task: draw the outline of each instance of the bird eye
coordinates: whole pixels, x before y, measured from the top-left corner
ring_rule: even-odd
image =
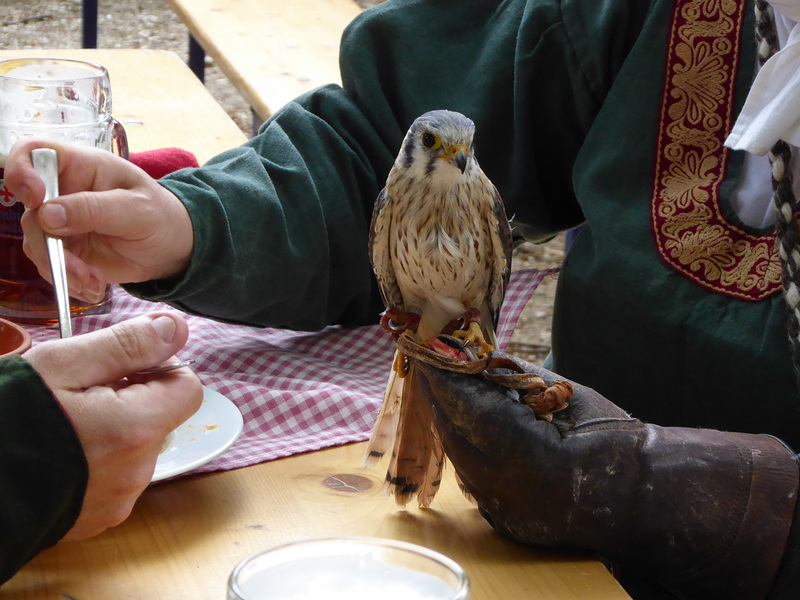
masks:
[[[423,145],[427,148],[433,148],[437,144],[437,140],[436,136],[429,132],[425,132],[422,136],[422,141]]]

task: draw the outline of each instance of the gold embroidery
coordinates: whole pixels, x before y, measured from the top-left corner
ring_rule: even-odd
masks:
[[[651,214],[657,249],[662,259],[674,269],[699,284],[718,293],[751,300],[759,300],[780,291],[780,265],[774,233],[760,236],[752,234],[727,220],[720,207],[719,187],[724,179],[729,152],[723,144],[732,123],[733,97],[741,30],[746,2],[733,0],[683,0],[676,3],[667,55],[667,67],[659,130]]]

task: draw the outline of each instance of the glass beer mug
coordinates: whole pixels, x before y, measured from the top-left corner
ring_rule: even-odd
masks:
[[[227,600],[372,600],[470,600],[470,579],[463,568],[450,558],[421,546],[395,540],[364,537],[341,537],[302,540],[270,548],[247,557],[236,567],[229,578]]]
[[[57,322],[58,316],[52,285],[39,276],[36,268],[23,252],[20,219],[25,208],[12,197],[3,183],[3,170],[12,145],[20,139],[33,137],[46,138],[110,150],[128,159],[128,143],[123,127],[112,117],[110,81],[107,69],[99,65],[75,60],[43,58],[0,60],[0,317],[23,323],[48,324]],[[88,304],[74,299],[70,301],[72,316],[104,313],[110,311],[111,293],[109,287],[100,303]]]

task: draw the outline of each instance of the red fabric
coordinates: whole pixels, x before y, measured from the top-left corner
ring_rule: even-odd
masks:
[[[164,148],[155,150],[136,153],[132,153],[128,156],[131,162],[141,168],[151,176],[156,179],[183,168],[190,167],[198,167],[199,163],[194,155],[188,151],[177,148]]]

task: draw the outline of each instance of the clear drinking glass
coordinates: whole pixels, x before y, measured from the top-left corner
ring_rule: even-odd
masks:
[[[97,64],[67,59],[27,58],[0,61],[0,316],[22,323],[56,323],[58,316],[52,285],[40,277],[34,265],[23,253],[20,220],[24,208],[8,191],[3,183],[3,170],[12,145],[20,139],[35,137],[52,139],[111,151],[128,159],[128,145],[124,127],[112,117],[110,78],[106,68]],[[98,303],[90,304],[71,299],[72,316],[105,313],[110,309],[111,293],[108,287],[104,298]]]
[[[234,570],[229,579],[227,600],[234,600],[372,600],[469,600],[469,579],[463,569],[454,561],[429,549],[404,542],[375,538],[343,537],[301,541],[274,547],[254,554],[243,560]]]

